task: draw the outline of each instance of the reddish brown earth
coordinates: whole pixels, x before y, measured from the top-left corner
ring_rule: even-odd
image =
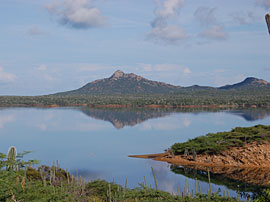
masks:
[[[179,165],[192,168],[198,170],[210,171],[215,174],[221,174],[232,179],[237,180],[244,181],[248,183],[259,185],[269,186],[270,178],[270,142],[258,143],[260,142],[255,142],[244,145],[243,147],[233,147],[217,155],[197,155],[196,159],[194,162],[192,155],[187,156],[181,155],[177,155],[175,156],[169,153],[154,154],[144,155],[133,155],[128,157],[142,158],[151,159],[159,161],[164,161],[175,165]]]
[[[1,107],[44,107],[48,108],[59,107],[66,107],[81,106],[85,106],[93,108],[132,108],[136,107],[143,108],[207,108],[211,109],[238,108],[264,108],[270,108],[270,105],[265,105],[267,106],[260,107],[256,105],[244,105],[246,104],[240,105],[214,105],[216,104],[210,105],[153,105],[155,104],[149,105],[144,105],[140,106],[124,104],[111,104],[101,105],[81,104],[69,104],[62,106],[64,105],[58,105],[54,104],[50,105],[38,104],[29,104],[31,105],[25,104],[8,104],[4,105],[1,105]]]

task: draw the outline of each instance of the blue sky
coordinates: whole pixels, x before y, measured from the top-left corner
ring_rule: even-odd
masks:
[[[253,76],[270,81],[270,39],[264,18],[265,14],[270,12],[270,0],[199,0],[39,0],[1,0],[0,9],[0,95],[39,95],[74,89],[96,79],[108,77],[115,71],[120,69],[128,73],[132,72],[143,76],[149,79],[167,82],[176,85],[186,86],[195,84],[217,86],[238,82],[249,76]]]

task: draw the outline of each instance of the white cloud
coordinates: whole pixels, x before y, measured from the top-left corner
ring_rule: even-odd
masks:
[[[64,25],[68,25],[74,28],[78,28],[85,29],[90,28],[99,27],[105,24],[105,18],[101,13],[101,12],[98,8],[94,7],[94,4],[95,0],[60,0],[62,1],[53,0],[52,3],[48,4],[46,7],[49,12],[54,15],[58,17],[60,23]]]
[[[191,72],[191,70],[187,67],[181,65],[175,64],[154,64],[156,65],[149,64],[145,64],[141,63],[143,64],[139,64],[143,71],[150,72],[163,72],[168,71],[179,72],[179,71],[184,74],[190,74]]]
[[[198,20],[201,25],[201,26],[205,26],[206,27],[210,25],[215,25],[217,24],[217,20],[215,16],[215,14],[216,8],[201,7],[197,8],[197,9],[194,14],[195,18]]]
[[[5,124],[11,122],[15,120],[15,119],[13,115],[8,115],[6,116],[0,116],[0,128],[3,128]]]
[[[177,11],[179,8],[179,7],[184,5],[184,0],[164,0],[162,5],[161,0],[157,0],[156,3],[158,8],[157,9],[155,13],[156,13],[157,17],[163,18],[167,18],[176,15]]]
[[[265,8],[265,10],[269,11],[270,7],[270,0],[256,0],[257,5],[261,6],[261,7]]]
[[[200,7],[195,11],[194,15],[197,20],[204,29],[200,34],[199,32],[199,36],[212,40],[225,40],[228,38],[228,34],[225,31],[224,27],[218,20],[215,15],[215,13],[217,9],[215,8],[204,7]]]
[[[210,27],[209,28],[204,30],[204,31],[199,34],[200,36],[208,39],[225,40],[226,40],[228,36],[227,37],[227,33],[224,31],[224,27],[216,25]]]
[[[159,42],[159,41],[164,42],[170,44],[179,44],[179,42],[187,37],[185,30],[178,25],[174,24],[168,24],[169,19],[170,19],[177,16],[178,15],[178,11],[180,7],[184,5],[184,0],[157,0],[155,1],[156,5],[155,18],[151,24],[152,28],[151,30],[147,35],[147,39],[152,39]]]
[[[151,31],[149,32],[148,37],[148,38],[153,39],[159,41],[167,42],[171,44],[178,43],[182,40],[186,38],[186,34],[185,30],[180,27],[176,25],[165,25],[167,26],[163,26],[153,27]]]
[[[0,82],[13,82],[16,78],[16,76],[15,75],[4,71],[3,67],[0,66]]]
[[[253,12],[250,11],[246,13],[241,12],[233,13],[232,16],[233,20],[237,23],[241,25],[247,25],[257,22],[259,18],[256,16],[255,15]]]

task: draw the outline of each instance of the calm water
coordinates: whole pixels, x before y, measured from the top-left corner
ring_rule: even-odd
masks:
[[[25,108],[2,108],[0,111],[0,152],[5,153],[11,145],[16,146],[19,152],[30,150],[35,151],[26,157],[40,159],[41,163],[51,165],[53,161],[60,161],[60,166],[75,174],[77,168],[80,174],[87,180],[100,179],[104,179],[110,181],[114,178],[117,183],[124,184],[126,177],[128,180],[128,186],[132,188],[136,186],[146,177],[148,183],[154,184],[151,167],[155,170],[158,180],[159,188],[171,192],[177,192],[177,185],[183,190],[187,181],[190,185],[191,189],[195,190],[194,180],[185,176],[186,171],[179,167],[176,173],[172,172],[169,164],[150,160],[128,158],[128,155],[137,154],[158,153],[169,147],[176,142],[183,142],[189,139],[206,134],[210,132],[227,131],[237,126],[252,126],[258,124],[270,125],[270,111],[264,110],[245,110],[201,111],[197,111],[135,110],[121,109],[123,110],[114,110],[79,108],[59,108],[47,109]],[[222,183],[212,184],[213,191],[228,189]],[[203,192],[207,192],[208,184],[202,181],[201,184]],[[234,191],[230,190],[231,195],[235,195]]]

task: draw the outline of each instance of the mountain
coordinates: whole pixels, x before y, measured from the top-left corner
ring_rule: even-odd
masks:
[[[220,87],[219,89],[231,90],[234,89],[241,89],[254,88],[252,89],[257,88],[259,88],[270,87],[270,83],[269,83],[264,80],[252,77],[249,77],[247,78],[243,81],[242,82],[231,85],[228,85]]]
[[[192,85],[194,86],[184,87],[176,86],[162,82],[154,81],[147,79],[132,73],[127,74],[121,71],[122,70],[117,70],[111,77],[97,80],[89,83],[78,89],[70,91],[57,93],[53,95],[63,96],[76,95],[81,95],[112,94],[110,95],[119,94],[117,95],[124,94],[168,94],[195,93],[215,93],[220,90],[233,91],[239,90],[239,92],[243,90],[244,91],[250,90],[252,91],[260,89],[264,90],[266,89],[270,90],[270,83],[263,80],[252,77],[247,77],[244,81],[231,85],[226,85],[218,88],[214,87],[206,86]]]
[[[76,95],[99,94],[140,94],[138,93],[150,94],[154,93],[155,94],[174,93],[178,89],[182,87],[170,85],[166,83],[154,81],[149,80],[137,75],[132,73],[126,74],[118,69],[111,77],[98,80],[91,82],[80,88],[76,90],[65,92],[59,93],[55,95]]]

